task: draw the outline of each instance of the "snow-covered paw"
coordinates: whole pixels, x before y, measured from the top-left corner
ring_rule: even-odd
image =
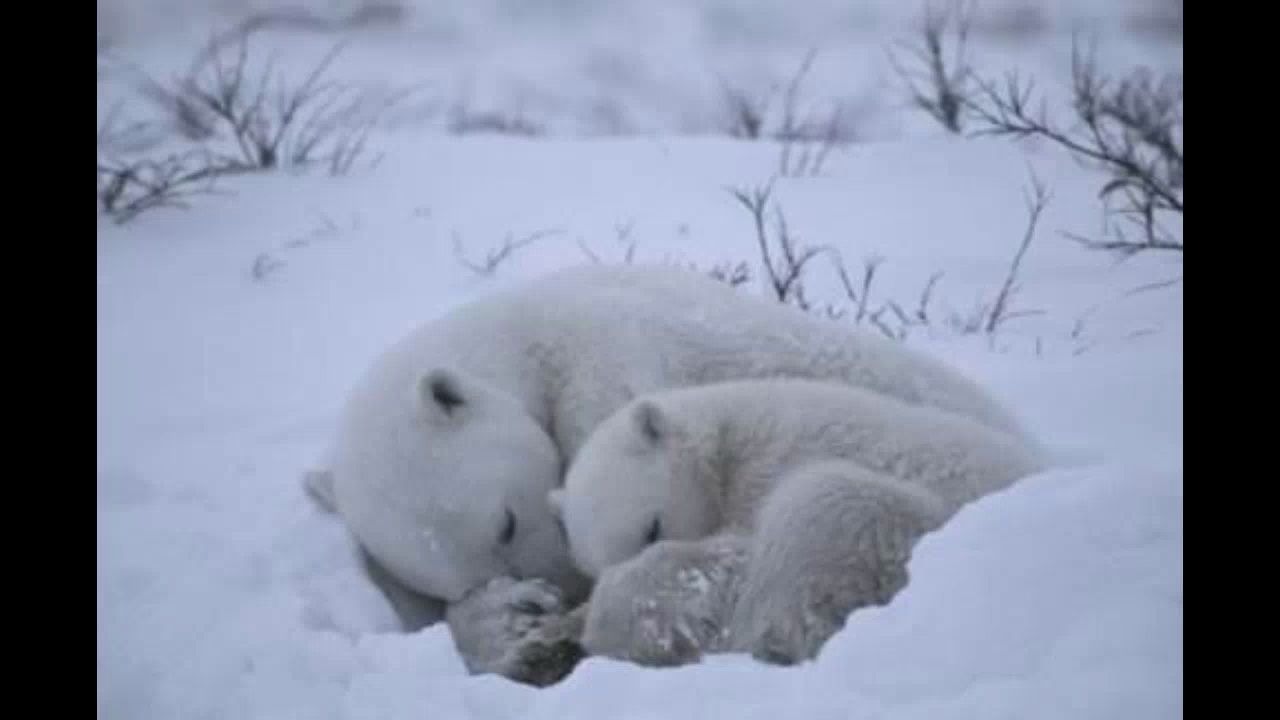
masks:
[[[541,580],[520,581],[509,578],[497,578],[447,608],[446,616],[455,644],[469,671],[475,674],[497,674],[522,682],[538,685],[550,684],[567,675],[583,655],[578,639],[579,623],[567,617],[562,595],[555,586]]]
[[[714,539],[698,543],[666,542],[656,544],[634,559],[608,569],[596,583],[585,617],[582,643],[587,652],[651,666],[675,666],[699,661],[704,654],[721,649],[727,638],[727,625],[741,567],[747,554],[738,540]]]
[[[510,679],[540,687],[557,683],[571,672],[587,654],[580,642],[582,622],[580,618],[571,613],[546,616],[546,620],[523,636],[508,652],[499,664],[499,673]]]

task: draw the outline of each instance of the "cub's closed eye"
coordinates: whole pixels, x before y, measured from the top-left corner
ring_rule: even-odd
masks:
[[[499,536],[499,542],[504,545],[510,544],[514,537],[517,523],[515,514],[508,508],[505,511],[505,522]]]
[[[660,518],[655,518],[646,535],[646,544],[652,544],[660,538],[661,534]]]

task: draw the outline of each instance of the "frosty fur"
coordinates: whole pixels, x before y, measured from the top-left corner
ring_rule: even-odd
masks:
[[[1016,430],[1016,421],[972,382],[938,362],[884,339],[742,294],[699,273],[670,267],[590,266],[561,271],[457,309],[416,331],[381,355],[351,393],[331,447],[327,470],[312,474],[309,485],[326,495],[361,543],[388,571],[419,593],[451,602],[495,576],[542,577],[569,591],[582,591],[545,502],[546,491],[559,484],[563,470],[593,428],[633,397],[657,390],[751,377],[804,376],[863,386],[910,402],[949,409],[1000,429]],[[513,539],[500,543],[508,509],[517,520]]]
[[[800,379],[729,382],[657,393],[633,401],[600,426],[568,470],[565,487],[548,497],[562,519],[576,564],[598,582],[586,614],[583,644],[587,651],[659,666],[696,661],[704,652],[745,651],[771,662],[789,663],[813,658],[856,608],[887,603],[907,583],[907,564],[917,539],[938,527],[965,505],[1043,467],[1039,452],[1025,439],[940,410],[911,405],[863,390]]]
[[[910,403],[945,408],[995,428],[1018,432],[1016,420],[975,384],[943,364],[892,341],[742,293],[697,272],[666,266],[588,266],[563,270],[459,308],[428,323],[384,352],[357,383],[346,402],[324,469],[308,474],[305,485],[320,504],[333,508],[359,543],[375,581],[392,603],[405,628],[413,630],[442,618],[447,605],[481,592],[493,578],[542,579],[556,586],[570,607],[588,594],[591,582],[577,571],[546,501],[547,491],[560,486],[565,468],[594,428],[631,399],[654,391],[746,378],[796,375],[869,388]],[[522,606],[507,603],[504,596],[471,601],[497,614],[480,624],[507,633],[484,644],[524,644]],[[476,637],[469,629],[449,621],[455,636]]]

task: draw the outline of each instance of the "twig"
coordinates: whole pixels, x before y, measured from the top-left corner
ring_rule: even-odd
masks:
[[[562,233],[561,229],[549,229],[534,232],[520,238],[515,238],[510,232],[506,235],[502,244],[487,251],[485,258],[482,262],[474,262],[466,258],[460,237],[457,233],[453,233],[453,244],[456,259],[465,267],[479,275],[486,276],[492,276],[499,266],[515,252],[549,236]]]
[[[931,5],[927,7],[920,30],[921,40],[919,46],[902,45],[924,68],[914,71],[907,69],[890,49],[887,54],[892,67],[906,85],[914,105],[931,116],[952,133],[961,133],[963,112],[970,101],[972,90],[969,83],[972,72],[966,57],[966,47],[972,19],[973,2],[966,8],[963,2],[956,2],[951,9],[940,11]],[[948,59],[945,39],[954,19],[956,36],[953,58]]]
[[[985,327],[985,333],[992,334],[1002,322],[1012,319],[1013,315],[1008,314],[1008,304],[1017,289],[1015,283],[1022,260],[1034,237],[1036,228],[1042,213],[1051,198],[1051,194],[1036,175],[1032,172],[1031,177],[1032,193],[1025,198],[1029,217],[1027,227],[1020,245],[1014,257],[1003,284],[994,302]]]
[[[1098,73],[1092,53],[1086,58],[1075,43],[1072,48],[1073,109],[1079,126],[1069,132],[1050,122],[1043,100],[1038,111],[1030,109],[1034,85],[1013,73],[1006,76],[1002,88],[991,81],[977,80],[978,99],[967,102],[971,111],[985,125],[971,134],[1044,138],[1105,170],[1111,176],[1098,193],[1105,202],[1118,197],[1120,206],[1105,212],[1139,229],[1141,237],[1132,239],[1118,226],[1113,229],[1111,239],[1095,240],[1063,233],[1088,248],[1116,252],[1123,258],[1148,250],[1183,252],[1183,242],[1160,223],[1162,214],[1183,215],[1182,91],[1180,78],[1169,76],[1154,84],[1146,71],[1137,71],[1114,86]]]

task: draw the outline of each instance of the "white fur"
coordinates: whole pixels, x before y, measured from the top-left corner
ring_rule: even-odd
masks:
[[[594,618],[626,614],[615,603],[655,602],[655,578],[706,565],[696,546],[709,538],[717,549],[729,538],[743,539],[749,552],[734,600],[713,623],[729,628],[725,648],[743,649],[772,660],[791,661],[812,657],[855,607],[886,603],[906,582],[906,565],[916,539],[939,526],[965,504],[1008,485],[1042,467],[1039,452],[1022,438],[937,409],[911,405],[857,388],[793,379],[729,382],[657,393],[635,400],[603,423],[584,446],[567,473],[565,487],[549,495],[566,528],[574,560],[603,590],[592,597],[584,644],[590,652],[626,657],[655,663],[653,647],[675,647],[666,662],[689,662],[691,643],[639,635],[622,623]],[[650,625],[680,628],[707,615],[667,601],[665,611],[683,618]]]
[[[351,394],[332,445],[328,469],[334,506],[359,541],[387,570],[418,593],[452,602],[494,577],[546,578],[572,596],[586,591],[585,580],[575,572],[545,499],[592,429],[632,398],[653,391],[732,379],[774,376],[805,376],[864,386],[915,403],[950,409],[994,427],[1016,431],[1016,421],[972,383],[944,366],[882,338],[746,295],[698,273],[674,268],[592,266],[562,271],[461,308],[420,328],[379,357]],[[430,391],[432,377],[458,396],[443,404]],[[511,510],[517,525],[510,543],[499,542]]]
[[[750,539],[740,535],[722,534],[698,542],[666,541],[655,544],[632,560],[612,567],[595,583],[589,603],[577,611],[584,617],[580,643],[589,654],[613,657],[644,665],[667,666],[696,662],[703,654],[727,650],[731,640],[732,609],[737,604],[750,551]]]

